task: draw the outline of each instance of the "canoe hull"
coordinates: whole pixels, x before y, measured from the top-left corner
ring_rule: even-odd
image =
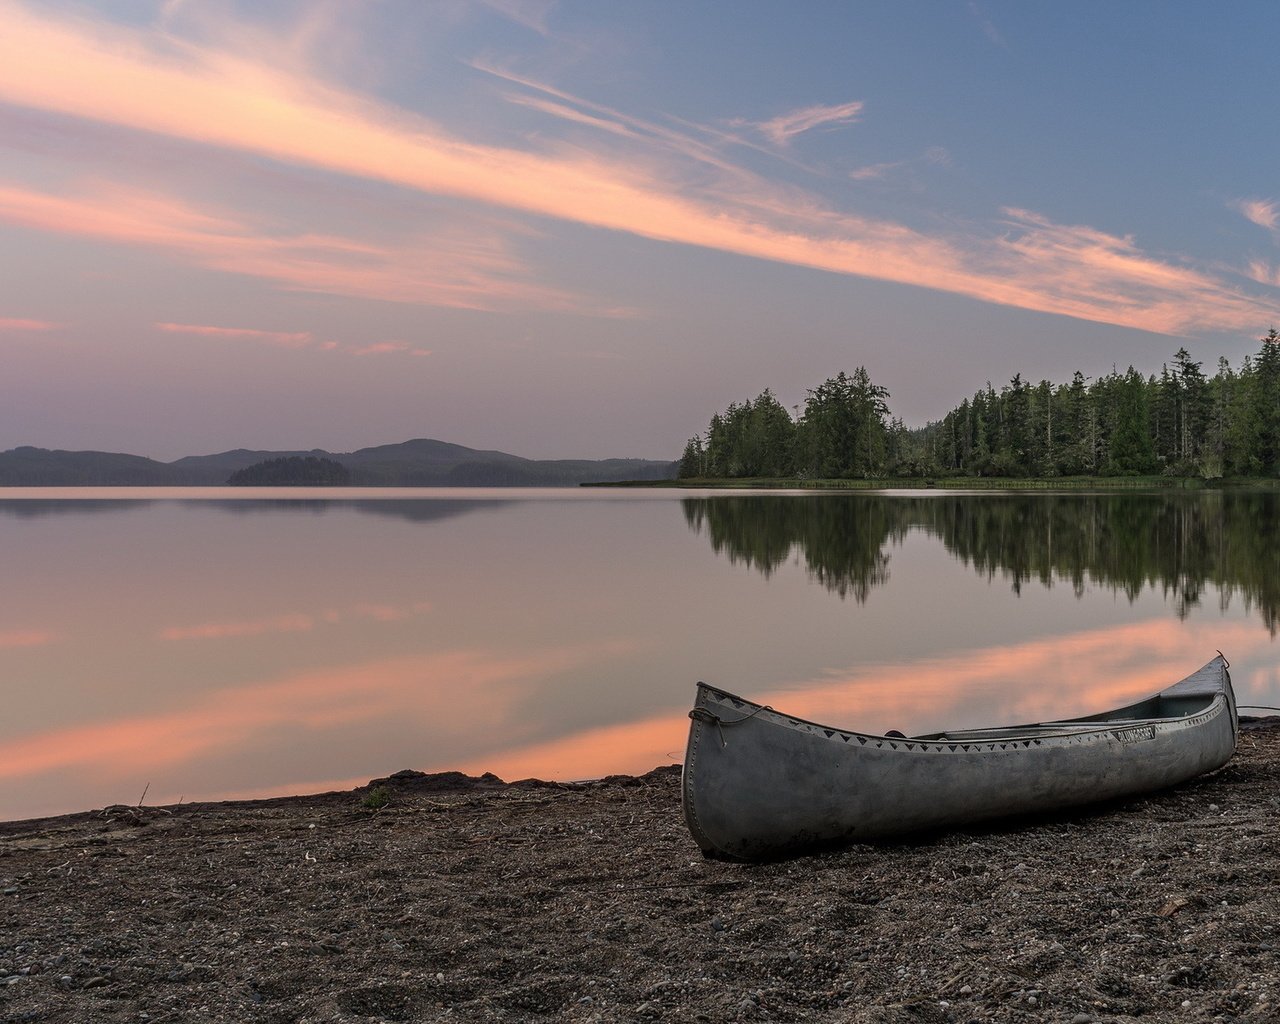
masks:
[[[1165,705],[1189,711],[1169,718],[1135,718],[1122,709],[1089,719],[913,738],[878,736],[827,727],[788,716],[700,683],[683,768],[684,817],[696,842],[707,854],[744,859],[774,858],[817,845],[883,838],[1020,814],[1037,813],[1156,790],[1182,782],[1224,765],[1234,752],[1238,726],[1226,662],[1220,658],[1144,703],[1168,696]]]

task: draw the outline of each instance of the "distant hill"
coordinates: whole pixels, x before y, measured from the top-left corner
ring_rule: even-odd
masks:
[[[0,486],[223,486],[233,474],[267,461],[289,458],[328,459],[348,469],[352,486],[574,486],[579,484],[674,478],[677,467],[675,462],[637,459],[580,460],[532,460],[497,451],[476,450],[438,440],[416,439],[401,443],[365,448],[353,452],[236,450],[205,456],[187,456],[168,463],[131,455],[89,451],[78,452],[22,447],[0,453]]]

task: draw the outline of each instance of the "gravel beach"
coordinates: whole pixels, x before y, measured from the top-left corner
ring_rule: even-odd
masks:
[[[0,1021],[265,1021],[835,1021],[839,1022],[1094,1021],[1280,1021],[1280,727],[1245,729],[1238,753],[1224,769],[1175,790],[1079,813],[752,865],[703,860],[679,813],[679,768],[571,785],[402,772],[352,792],[262,801],[103,810],[0,825]]]

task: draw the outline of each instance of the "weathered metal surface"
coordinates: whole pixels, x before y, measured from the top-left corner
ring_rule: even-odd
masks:
[[[1220,656],[1178,683],[1134,705],[1081,719],[906,737],[873,735],[825,726],[788,716],[706,684],[699,683],[683,770],[684,813],[695,842],[708,854],[746,859],[776,858],[814,845],[880,838],[1128,796],[1177,784],[1225,764],[1234,753],[1238,729],[1235,701],[1225,659]]]

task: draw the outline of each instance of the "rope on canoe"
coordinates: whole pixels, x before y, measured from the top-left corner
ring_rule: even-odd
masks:
[[[730,720],[723,719],[708,709],[701,707],[696,707],[687,714],[692,719],[716,724],[722,748],[728,746],[724,734],[724,726],[733,726],[746,721],[765,710],[775,710],[769,706],[758,706],[753,712],[738,719]]]

